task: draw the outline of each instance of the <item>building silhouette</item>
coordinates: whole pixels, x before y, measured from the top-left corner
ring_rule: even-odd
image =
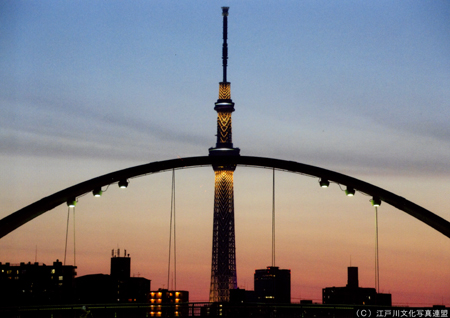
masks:
[[[76,273],[76,266],[68,265],[64,265],[57,259],[53,264],[48,266],[44,264],[34,263],[21,263],[17,265],[13,265],[9,263],[4,264],[0,263],[0,304],[9,306],[14,305],[30,305],[59,304],[71,302],[73,298],[74,284]]]
[[[234,289],[230,290],[230,304],[246,304],[257,303],[257,300],[256,295],[254,290],[248,290],[240,288],[236,288],[238,289]]]
[[[237,289],[237,283],[235,249],[234,201],[233,176],[236,165],[213,165],[215,176],[215,186],[214,209],[213,232],[211,276],[210,293],[209,298],[210,302],[229,302],[230,289]],[[216,146],[209,149],[209,156],[239,156],[239,149],[233,147],[232,138],[232,127],[231,116],[234,109],[234,104],[231,99],[230,88],[230,84],[227,80],[226,75],[228,53],[227,44],[227,25],[228,7],[222,7],[223,23],[223,47],[222,51],[223,71],[223,81],[219,83],[219,97],[214,108],[217,112],[217,139]]]
[[[130,278],[131,268],[131,259],[128,253],[128,256],[125,249],[123,257],[120,256],[120,249],[117,249],[117,251],[113,249],[112,251],[110,267],[110,276],[118,279],[121,280],[129,279]]]
[[[257,269],[254,274],[254,289],[256,296],[258,302],[269,303],[290,303],[291,299],[291,275],[290,270],[286,269],[278,269],[280,267],[270,266],[265,269]]]
[[[151,280],[141,277],[130,277],[130,270],[131,258],[126,252],[121,257],[119,248],[117,251],[112,251],[110,275],[102,274],[95,274],[80,276],[75,279],[76,291],[76,302],[85,304],[100,303],[148,302],[151,284]]]
[[[392,306],[392,299],[391,294],[377,293],[376,288],[365,288],[359,287],[358,272],[358,267],[348,267],[348,284],[344,287],[331,287],[323,288],[322,293],[323,291],[322,302],[324,304],[336,304],[359,305],[369,305]]]

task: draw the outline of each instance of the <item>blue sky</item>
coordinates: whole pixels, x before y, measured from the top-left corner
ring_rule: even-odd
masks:
[[[1,217],[58,190],[105,173],[143,163],[179,157],[207,155],[207,149],[215,144],[216,114],[213,109],[221,78],[222,6],[230,6],[228,78],[236,111],[233,115],[233,143],[243,154],[293,160],[341,172],[373,183],[405,197],[449,220],[450,216],[444,198],[449,194],[448,178],[450,171],[450,24],[450,5],[447,1],[95,1],[3,1],[0,5],[0,179],[9,181],[0,185]],[[449,251],[449,241],[436,237],[442,249]],[[16,237],[2,246],[17,250]],[[200,169],[199,175],[213,179],[211,171]],[[34,256],[34,242],[28,248]],[[259,176],[249,173],[251,179],[258,180]]]
[[[291,159],[299,159],[291,144],[283,142],[287,136],[294,137],[309,161],[316,160],[313,153],[320,151],[339,156],[348,153],[348,146],[354,149],[352,158],[354,165],[371,157],[383,161],[382,149],[391,153],[392,142],[404,135],[423,139],[438,162],[447,152],[439,146],[450,139],[447,125],[449,92],[449,24],[446,18],[449,8],[447,2],[368,2],[352,1],[267,2],[260,5],[250,1],[243,4],[231,2],[229,76],[236,105],[235,142],[246,154],[272,155],[288,152]],[[2,113],[2,129],[7,141],[6,153],[28,151],[34,154],[73,156],[110,154],[141,160],[143,154],[135,155],[133,147],[141,148],[145,139],[171,143],[177,146],[177,155],[195,155],[212,142],[210,136],[214,130],[214,113],[206,102],[214,99],[220,77],[220,21],[212,14],[218,3],[138,1],[128,2],[44,1],[40,2],[4,2],[2,20],[6,30],[2,37]],[[402,155],[397,146],[391,155],[422,165],[424,157],[412,153],[411,144],[405,143]],[[41,141],[29,148],[30,139],[21,134],[30,134]],[[276,134],[267,129],[269,125],[285,128]],[[172,147],[160,155],[166,158],[174,155]],[[129,137],[123,138],[125,132],[141,140],[130,143]],[[61,140],[48,141],[44,136],[56,136]],[[269,153],[260,146],[270,143]],[[438,164],[442,169],[448,164],[443,160]],[[140,149],[153,157],[154,151]],[[436,163],[426,160],[434,170]],[[432,140],[434,147],[425,141]]]

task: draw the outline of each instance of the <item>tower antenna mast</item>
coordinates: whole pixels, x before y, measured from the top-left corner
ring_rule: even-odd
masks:
[[[228,55],[227,34],[227,20],[229,7],[222,7],[223,25],[223,39],[222,54],[223,74],[223,82],[226,83],[227,81],[227,63]]]

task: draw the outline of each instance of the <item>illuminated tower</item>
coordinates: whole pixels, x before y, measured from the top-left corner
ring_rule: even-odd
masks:
[[[233,182],[233,175],[236,165],[214,165],[213,167],[215,174],[215,189],[214,212],[213,235],[211,277],[210,298],[210,302],[225,302],[229,301],[229,290],[237,288],[235,248],[234,207]],[[239,148],[233,148],[231,115],[234,110],[234,104],[231,99],[230,90],[230,84],[227,80],[226,75],[228,49],[227,46],[227,25],[228,7],[222,7],[223,23],[223,47],[222,51],[223,71],[223,81],[219,83],[219,98],[215,104],[215,109],[218,115],[217,120],[217,140],[216,147],[209,149],[209,156],[239,156]]]

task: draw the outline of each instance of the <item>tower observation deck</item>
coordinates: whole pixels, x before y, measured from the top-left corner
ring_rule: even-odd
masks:
[[[211,271],[210,302],[225,302],[229,301],[229,290],[237,288],[235,248],[234,204],[233,176],[236,165],[214,165],[215,179],[214,215],[213,228],[212,259]],[[230,88],[230,84],[227,80],[227,61],[228,57],[227,36],[227,27],[228,7],[222,7],[223,23],[223,46],[222,50],[223,72],[223,81],[219,83],[219,97],[214,108],[217,112],[217,139],[216,146],[209,149],[209,156],[239,156],[239,148],[233,148],[232,137],[232,127],[231,116],[234,111],[234,104],[231,99]]]

